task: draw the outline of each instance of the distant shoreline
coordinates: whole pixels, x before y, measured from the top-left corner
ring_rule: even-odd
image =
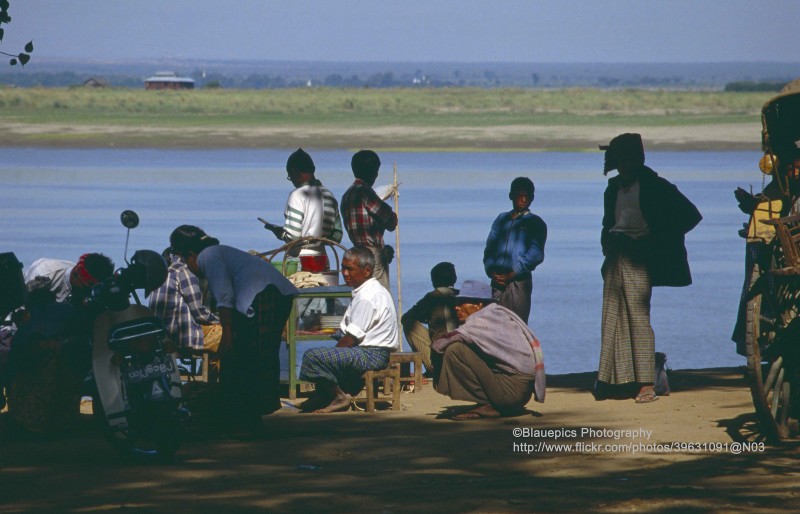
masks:
[[[346,126],[287,128],[270,126],[262,127],[183,127],[87,125],[79,126],[56,123],[41,123],[31,124],[0,121],[0,147],[107,149],[111,148],[190,149],[216,149],[295,148],[301,146],[314,149],[346,149],[373,148],[380,151],[413,152],[540,152],[558,151],[571,152],[593,151],[617,134],[628,131],[642,132],[647,151],[760,151],[760,127],[753,124],[725,124],[672,127],[580,126],[425,127],[391,126],[380,128],[354,128]]]

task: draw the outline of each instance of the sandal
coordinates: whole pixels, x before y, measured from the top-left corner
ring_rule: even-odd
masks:
[[[649,403],[655,401],[659,399],[655,392],[651,390],[643,393],[639,393],[635,398],[635,403]]]

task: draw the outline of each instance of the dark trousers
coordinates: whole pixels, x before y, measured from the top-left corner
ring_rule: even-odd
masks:
[[[291,311],[293,297],[282,296],[274,286],[269,286],[257,296],[252,305],[256,313],[250,318],[236,311],[232,318],[233,346],[231,350],[223,354],[220,365],[220,392],[222,421],[252,423],[258,421],[263,414],[269,414],[280,409],[280,370],[279,353],[282,332]]]

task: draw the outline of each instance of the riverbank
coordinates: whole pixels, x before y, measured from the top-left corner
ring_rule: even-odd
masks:
[[[641,132],[648,150],[689,151],[758,151],[760,147],[760,126],[757,122],[687,126],[657,126],[625,125],[595,126],[589,125],[449,127],[430,127],[390,125],[382,127],[321,126],[307,125],[299,127],[253,126],[204,127],[124,126],[90,124],[78,125],[55,123],[19,123],[0,120],[0,147],[209,149],[222,148],[274,148],[349,149],[372,148],[378,151],[597,151],[598,144],[605,144],[615,135],[625,132]]]
[[[199,416],[174,463],[167,465],[122,463],[85,417],[78,429],[56,439],[34,441],[11,436],[5,415],[0,417],[0,481],[3,492],[2,512],[85,512],[119,510],[147,512],[513,512],[784,512],[796,499],[798,448],[760,445],[750,395],[741,367],[674,371],[671,377],[674,393],[653,403],[637,405],[631,400],[595,401],[589,392],[594,373],[549,376],[546,403],[531,402],[524,416],[454,423],[445,417],[468,404],[438,395],[428,383],[418,393],[403,393],[401,412],[353,412],[325,415],[298,414],[291,406],[263,419],[268,435],[260,440],[213,439],[203,432]],[[551,444],[584,443],[584,451],[538,445]]]
[[[319,88],[263,90],[146,91],[121,89],[53,88],[0,88],[0,147],[117,148],[270,148],[359,149],[431,151],[596,151],[597,145],[622,132],[642,132],[650,150],[757,150],[760,146],[760,108],[772,94],[683,91],[569,89],[545,90],[456,88],[450,89],[353,89]]]

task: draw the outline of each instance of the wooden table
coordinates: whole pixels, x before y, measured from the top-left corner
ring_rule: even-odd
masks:
[[[304,382],[298,379],[296,370],[298,349],[298,345],[305,342],[322,341],[329,341],[332,348],[336,342],[331,338],[334,328],[321,326],[313,315],[303,315],[302,309],[307,303],[321,299],[326,303],[326,312],[322,312],[322,316],[342,315],[351,301],[352,295],[352,288],[348,286],[325,286],[300,289],[300,293],[295,299],[291,313],[287,322],[286,337],[289,366],[288,374],[289,396],[291,400],[296,399],[298,386]]]

